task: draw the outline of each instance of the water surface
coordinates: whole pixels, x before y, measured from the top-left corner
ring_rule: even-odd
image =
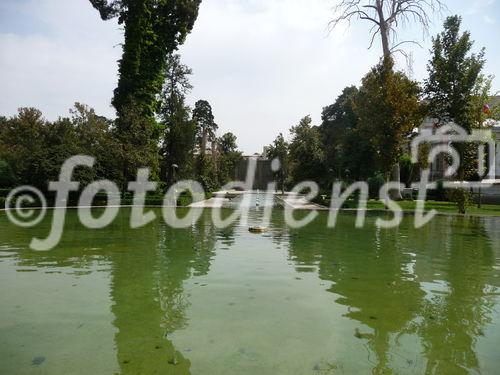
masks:
[[[374,217],[369,217],[365,229],[354,229],[355,216],[340,214],[337,229],[326,229],[326,212],[305,228],[292,230],[285,225],[282,211],[275,210],[271,222],[271,231],[262,235],[249,234],[247,226],[260,224],[262,210],[252,210],[247,222],[220,231],[211,224],[210,211],[204,212],[201,220],[188,229],[171,229],[159,220],[141,229],[129,230],[129,212],[124,209],[111,227],[98,231],[81,228],[75,212],[69,212],[63,242],[50,252],[33,252],[27,248],[31,236],[45,237],[48,232],[50,217],[34,229],[20,229],[9,224],[4,214],[0,214],[0,374],[215,374],[494,374],[500,366],[500,219],[440,217],[421,230],[413,230],[413,219],[407,216],[399,229],[377,230]]]

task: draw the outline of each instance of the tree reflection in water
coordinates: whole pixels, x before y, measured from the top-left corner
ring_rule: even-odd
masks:
[[[271,231],[254,239],[241,224],[225,229],[215,229],[208,210],[199,221],[187,229],[179,230],[168,227],[159,220],[137,230],[129,230],[129,215],[122,213],[112,226],[101,231],[83,230],[75,215],[70,215],[61,247],[43,254],[26,250],[27,231],[9,226],[9,231],[0,233],[0,244],[10,251],[9,260],[14,258],[17,268],[34,267],[52,272],[63,268],[79,277],[102,271],[110,276],[115,349],[120,372],[124,374],[188,374],[196,367],[191,365],[189,347],[176,348],[172,342],[175,332],[193,330],[187,319],[188,313],[211,310],[200,309],[200,300],[186,292],[186,280],[209,273],[214,258],[230,248],[236,254],[226,254],[233,269],[245,268],[247,282],[240,282],[238,273],[226,273],[227,280],[234,283],[232,290],[242,309],[242,318],[250,309],[261,314],[262,322],[274,319],[273,312],[296,308],[279,327],[287,329],[303,319],[303,311],[322,310],[312,328],[320,330],[322,342],[330,342],[324,331],[331,329],[332,335],[347,332],[335,342],[335,357],[340,361],[352,356],[355,368],[369,368],[373,374],[424,373],[428,374],[484,372],[484,351],[478,350],[498,303],[499,272],[496,268],[500,252],[494,243],[499,241],[498,222],[492,223],[486,219],[438,218],[422,229],[415,231],[411,217],[395,230],[379,230],[374,226],[375,217],[369,217],[365,229],[354,230],[355,216],[343,215],[336,229],[326,229],[326,215],[320,215],[313,224],[301,229],[289,229],[284,222],[282,212],[275,212],[271,221]],[[284,298],[282,310],[263,299],[269,309],[267,315],[246,296],[249,281],[262,286],[271,298]],[[300,311],[302,301],[286,300],[282,293],[291,293],[306,298],[315,293],[323,295],[321,307],[313,304]],[[284,281],[291,264],[298,273],[308,272],[311,277],[302,279],[295,272],[290,275],[297,284]],[[262,211],[254,210],[247,217],[249,225],[260,225]],[[317,276],[326,283],[332,282],[327,294],[310,281]],[[48,221],[28,233],[43,237],[48,231]],[[277,273],[282,278],[275,284],[262,282],[252,273],[258,270],[265,280],[272,280]],[[227,308],[222,304],[215,309],[219,314],[214,322],[222,327],[226,322],[220,318]],[[186,345],[200,334],[196,331],[181,335]],[[259,245],[259,258],[246,248]],[[272,261],[272,269],[261,268],[262,263]],[[241,366],[241,357],[230,358]],[[339,312],[329,317],[330,307]],[[265,356],[271,365],[275,358]],[[247,327],[253,327],[250,315]],[[288,262],[280,256],[288,254]],[[208,352],[216,354],[220,347]],[[322,349],[329,355],[329,346]],[[305,349],[300,343],[293,347]],[[74,317],[83,320],[93,317]],[[332,305],[325,304],[330,298]]]
[[[440,373],[461,374],[480,369],[476,345],[490,319],[495,302],[489,290],[495,285],[494,272],[495,256],[481,219],[450,218],[437,220],[419,231],[414,231],[412,220],[405,220],[402,226],[393,230],[382,230],[375,227],[374,220],[370,219],[367,228],[353,232],[354,215],[351,220],[342,220],[334,230],[325,231],[326,217],[321,217],[316,220],[322,223],[297,230],[289,229],[286,235],[281,234],[275,237],[276,242],[289,241],[289,253],[298,270],[308,270],[307,266],[316,265],[321,279],[333,282],[329,291],[339,296],[335,301],[349,308],[344,317],[361,323],[352,335],[366,342],[368,352],[367,361],[372,362],[372,374],[398,374],[400,369],[414,369],[418,373],[435,374]]]
[[[175,348],[169,337],[175,331],[184,328],[186,324],[186,309],[189,305],[189,296],[184,293],[183,283],[194,274],[201,275],[208,273],[217,237],[216,229],[205,220],[201,220],[187,229],[173,229],[161,223],[156,223],[137,233],[126,249],[113,255],[113,269],[112,296],[114,303],[112,310],[116,318],[115,325],[118,330],[115,337],[120,367],[123,374],[190,374],[191,363],[187,357],[189,353],[182,353]]]

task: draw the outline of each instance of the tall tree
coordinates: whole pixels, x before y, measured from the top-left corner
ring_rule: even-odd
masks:
[[[217,152],[215,145],[216,141],[216,133],[218,126],[214,121],[214,117],[211,106],[207,100],[200,100],[195,103],[192,117],[196,125],[196,142],[199,153],[195,160],[195,169],[197,176],[206,190],[212,191],[220,186],[219,179],[219,173],[216,162]],[[212,142],[212,154],[209,156],[206,155],[208,142]]]
[[[218,174],[219,184],[223,185],[228,182],[234,177],[236,169],[238,165],[242,159],[242,153],[238,151],[237,138],[233,133],[227,132],[217,139],[217,147],[219,155],[217,162],[218,166]]]
[[[163,161],[163,175],[167,176],[167,184],[172,185],[177,177],[187,177],[192,163],[192,155],[195,142],[196,124],[191,118],[190,109],[185,103],[185,95],[193,88],[189,82],[189,77],[192,73],[191,69],[181,63],[179,54],[169,55],[168,62],[168,68],[166,73],[164,86],[161,98],[161,107],[160,114],[161,122],[164,128],[164,135],[161,149]]]
[[[297,183],[311,180],[320,183],[324,182],[325,175],[324,172],[324,164],[325,156],[321,136],[318,127],[312,125],[312,120],[310,116],[306,116],[295,126],[291,128],[292,140],[290,144],[290,155],[292,174],[294,182]]]
[[[207,148],[207,143],[215,140],[216,133],[218,126],[214,121],[214,116],[212,112],[212,108],[208,101],[204,100],[200,100],[195,103],[195,106],[193,112],[193,119],[196,123],[197,131],[197,140],[201,155],[205,155]]]
[[[355,181],[364,180],[374,175],[377,170],[374,161],[374,148],[372,143],[370,134],[366,134],[360,127],[360,123],[357,111],[357,103],[359,95],[359,89],[354,86],[344,88],[342,93],[332,105],[328,106],[323,109],[322,118],[323,121],[320,129],[322,135],[326,157],[325,166],[330,173],[329,183],[336,179],[341,179]]]
[[[353,19],[367,21],[372,24],[369,49],[373,46],[375,40],[379,35],[383,52],[382,63],[392,68],[393,64],[392,59],[394,53],[399,52],[408,58],[408,56],[402,48],[403,45],[408,43],[419,44],[416,40],[406,40],[400,41],[398,38],[398,28],[406,24],[415,23],[421,26],[424,32],[428,31],[432,14],[441,12],[445,7],[444,3],[440,0],[340,0],[335,9],[336,16],[330,23],[331,27],[335,27],[344,21],[350,24]],[[400,181],[400,169],[398,164],[393,166],[392,177],[394,181]],[[391,119],[390,123],[397,123],[399,119]],[[389,82],[381,82],[382,86],[389,85]],[[402,199],[400,192],[394,197]],[[386,113],[392,111],[388,107]],[[382,79],[386,76],[382,74]]]
[[[97,115],[93,109],[84,104],[79,103],[75,103],[74,108],[70,109],[71,119],[71,123],[75,130],[78,140],[78,148],[80,153],[92,156],[96,158],[95,166],[91,169],[88,169],[86,178],[88,182],[100,179],[109,179],[115,181],[120,181],[120,153],[119,155],[120,146],[114,134],[114,125],[112,121],[102,116]]]
[[[278,181],[278,187],[282,192],[284,196],[287,181],[289,173],[290,158],[289,151],[289,145],[286,141],[282,133],[280,133],[271,145],[268,146],[268,157],[271,159],[276,159],[280,161],[280,169],[274,173]]]
[[[471,52],[473,44],[469,31],[461,33],[461,16],[451,16],[446,19],[443,32],[433,39],[432,57],[428,65],[429,76],[425,83],[425,92],[430,114],[442,123],[453,122],[460,126],[468,132],[482,124],[482,116],[478,116],[478,106],[483,106],[477,101],[487,100],[484,91],[488,89],[488,82],[481,74],[485,62],[483,49],[477,54]],[[471,144],[458,143],[453,145],[460,157],[460,164],[456,177],[460,182],[477,178],[476,162],[477,158],[476,147]],[[460,212],[465,213],[468,200],[468,192],[462,189],[457,189],[452,193],[452,198],[457,204]]]
[[[403,152],[403,148],[411,131],[422,121],[422,115],[419,98],[420,89],[417,83],[407,78],[403,73],[393,71],[392,59],[387,59],[376,66],[363,79],[357,101],[356,110],[359,117],[360,127],[365,135],[370,138],[375,150],[375,155],[380,171],[386,174],[388,180],[389,174],[394,168]]]
[[[183,43],[187,35],[192,29],[198,14],[198,10],[201,0],[88,0],[98,10],[103,20],[108,20],[118,16],[118,23],[124,27],[124,40],[122,57],[119,63],[119,79],[112,103],[117,111],[118,117],[115,126],[117,133],[117,138],[121,144],[122,180],[123,185],[135,176],[137,167],[150,167],[155,179],[158,172],[158,143],[161,131],[154,117],[159,108],[158,98],[162,88],[168,61],[167,57]]]
[[[23,184],[29,184],[41,188],[46,188],[46,183],[44,169],[46,162],[47,146],[44,142],[47,124],[40,111],[34,108],[20,108],[17,115],[3,122],[0,143],[0,159],[3,159],[12,169],[15,179]]]
[[[4,160],[0,159],[0,188],[7,187],[13,187],[16,181],[13,170],[12,169],[8,163]]]
[[[125,110],[129,110],[131,104],[138,107],[140,115],[153,116],[157,109],[157,97],[163,85],[168,55],[175,51],[179,45],[183,43],[187,35],[191,31],[198,16],[198,10],[201,0],[88,0],[98,10],[103,20],[108,20],[118,16],[118,23],[124,26],[124,35],[123,54],[119,64],[119,77],[118,86],[115,91],[113,102],[119,116],[123,115]]]
[[[218,144],[220,151],[222,154],[226,154],[237,151],[237,138],[233,133],[229,132],[224,134],[218,139]]]
[[[494,76],[488,75],[480,74],[476,80],[476,84],[473,90],[471,101],[471,107],[473,122],[478,128],[488,120],[493,119],[495,114],[496,109],[494,105],[490,105],[492,97],[491,93]]]
[[[397,28],[406,24],[415,23],[419,24],[426,33],[430,24],[430,15],[437,12],[441,12],[445,8],[444,3],[440,0],[341,0],[335,8],[336,17],[330,22],[331,27],[335,27],[345,20],[350,24],[353,19],[357,19],[367,21],[372,24],[370,40],[370,49],[372,47],[377,36],[380,36],[383,53],[383,58],[389,58],[394,52],[405,52],[400,48],[403,44],[410,43],[419,44],[414,40],[398,41],[398,37]]]
[[[320,128],[323,140],[325,151],[326,162],[325,164],[333,178],[340,177],[346,177],[345,168],[346,161],[344,157],[353,157],[345,154],[346,137],[351,131],[357,127],[358,119],[354,109],[356,98],[358,94],[358,89],[354,86],[350,87],[346,87],[334,103],[324,108],[322,114],[322,124]]]
[[[485,62],[483,49],[477,54],[471,52],[473,42],[469,31],[461,32],[461,16],[452,16],[447,18],[444,24],[444,31],[433,39],[432,56],[427,68],[429,76],[425,83],[425,92],[430,114],[434,117],[444,122],[453,121],[470,132],[473,127],[477,126],[477,117],[474,106],[474,94],[482,80],[481,73]]]

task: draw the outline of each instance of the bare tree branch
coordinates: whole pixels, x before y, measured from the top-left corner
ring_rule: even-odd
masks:
[[[391,47],[391,51],[399,51],[398,48],[400,46],[404,44],[409,44],[407,43],[418,45],[421,49],[422,47],[422,46],[419,42],[411,40],[407,40],[409,41],[403,41],[398,43]]]
[[[334,7],[335,17],[329,24],[331,30],[336,27],[344,21],[350,24],[353,19],[365,20],[371,22],[374,26],[370,32],[370,49],[373,45],[376,37],[378,34],[381,38],[384,54],[386,57],[397,52],[403,52],[399,47],[406,43],[420,44],[415,41],[407,41],[396,43],[397,37],[397,30],[400,25],[405,25],[413,23],[418,24],[422,27],[425,36],[427,33],[431,23],[431,16],[434,14],[440,14],[447,8],[442,0],[342,0]]]

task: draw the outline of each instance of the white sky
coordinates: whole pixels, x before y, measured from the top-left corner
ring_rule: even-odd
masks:
[[[315,123],[320,123],[321,109],[335,100],[345,86],[359,83],[363,75],[378,61],[380,50],[378,43],[368,52],[368,24],[354,23],[350,29],[343,27],[327,33],[327,25],[337,0],[203,0],[194,30],[180,50],[185,64],[193,69],[192,83],[195,87],[189,98],[191,105],[200,98],[211,102],[221,132],[231,131],[237,135],[240,148],[247,153],[260,152],[263,146],[271,143],[279,132],[288,133],[288,129],[306,115],[311,115]],[[0,0],[0,115],[13,115],[21,105],[40,108],[49,120],[64,116],[75,101],[83,102],[95,108],[98,113],[110,117],[115,116],[110,101],[116,82],[117,61],[121,54],[122,31],[114,21],[103,22],[87,0]],[[464,18],[464,27],[470,30],[476,43],[475,48],[486,47],[488,63],[484,73],[500,75],[500,52],[497,47],[500,28],[500,0],[448,0],[449,14],[461,14]],[[426,64],[429,56],[430,36],[423,41],[424,48],[408,47],[414,50],[414,78],[421,80],[426,77]],[[420,29],[407,29],[402,33],[418,38],[422,37]],[[436,17],[431,36],[441,30],[442,20]],[[494,89],[500,89],[500,81],[497,77]],[[402,60],[398,68],[407,69]]]

